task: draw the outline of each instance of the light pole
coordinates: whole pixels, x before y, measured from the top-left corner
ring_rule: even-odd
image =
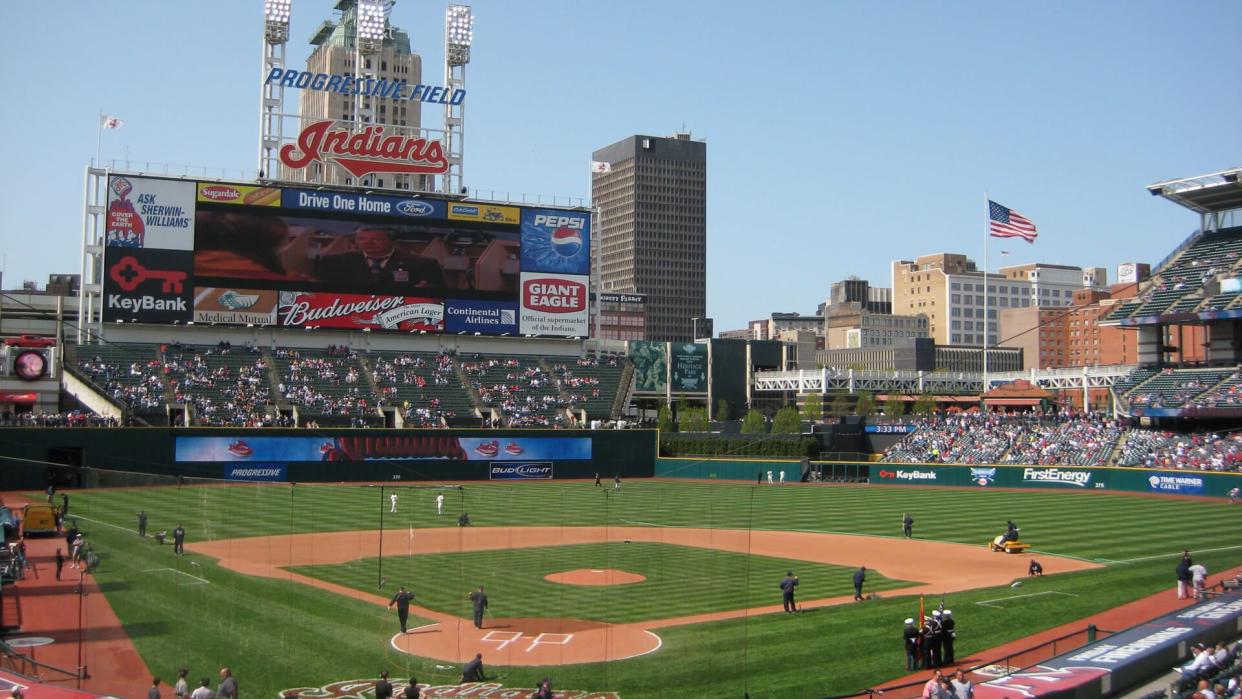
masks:
[[[388,34],[388,18],[392,3],[386,0],[358,0],[355,9],[354,75],[360,80],[372,77],[376,58],[383,48],[383,43]],[[363,124],[373,122],[376,109],[374,104],[364,109],[363,99],[371,100],[376,99],[364,93],[354,95],[354,108],[353,112],[354,130],[359,132],[364,128]],[[360,178],[355,184],[371,186],[373,182],[369,175]]]
[[[470,5],[449,5],[446,11],[445,26],[445,89],[451,97],[465,91],[466,66],[469,62],[473,37],[473,15]],[[446,103],[444,122],[446,155],[448,162],[448,170],[443,177],[442,190],[444,194],[464,194],[463,156],[464,144],[464,99],[451,99]]]
[[[280,80],[268,82],[267,78],[274,69],[285,69],[285,51],[289,36],[289,25],[292,0],[264,0],[264,23],[260,112],[260,141],[258,157],[258,179],[276,179],[278,172],[278,151],[281,143],[284,90]]]

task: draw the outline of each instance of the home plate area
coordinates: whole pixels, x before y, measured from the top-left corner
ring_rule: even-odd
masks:
[[[553,618],[488,618],[484,629],[476,629],[468,621],[442,622],[411,629],[408,633],[395,635],[391,642],[395,649],[418,656],[458,663],[467,661],[482,652],[485,665],[513,665],[536,666],[599,662],[625,659],[652,652],[660,648],[661,640],[656,634],[634,625],[611,625],[599,622]]]

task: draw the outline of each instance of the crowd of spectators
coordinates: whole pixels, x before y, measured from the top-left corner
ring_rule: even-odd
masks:
[[[194,421],[199,424],[253,427],[271,425],[273,419],[266,361],[257,349],[249,347],[248,352],[255,357],[252,361],[243,358],[239,361],[213,366],[208,358],[214,355],[223,357],[232,353],[232,346],[223,341],[216,347],[201,350],[169,347],[164,356],[164,368],[175,402],[192,406]]]
[[[525,365],[515,358],[462,362],[462,368],[476,391],[482,404],[497,409],[510,427],[554,427],[567,425],[568,418],[564,410],[573,402],[573,396],[563,396],[555,380],[538,365]]]
[[[1019,436],[1030,418],[990,412],[971,412],[910,418],[916,426],[915,431],[885,453],[882,460],[886,462],[952,463],[972,464],[997,463]]]
[[[98,415],[92,412],[80,410],[75,410],[67,412],[49,413],[36,411],[22,412],[6,412],[0,416],[0,426],[19,427],[116,427],[121,424],[116,418]]]
[[[90,381],[100,388],[102,392],[118,404],[122,405],[132,411],[145,412],[159,409],[166,404],[167,398],[165,391],[163,363],[154,358],[146,362],[132,361],[126,369],[109,362],[96,355],[91,360],[82,362],[78,366]]]
[[[1104,464],[1114,449],[1123,429],[1118,420],[1099,413],[1081,414],[1070,414],[1046,416],[1027,424],[1014,441],[1001,463],[1049,465],[1060,464],[1083,466]]]
[[[1117,465],[1219,471],[1242,471],[1242,433],[1221,434],[1217,433],[1183,434],[1161,431],[1136,429],[1127,432],[1117,460]]]
[[[363,414],[375,405],[375,398],[361,373],[356,354],[343,347],[328,347],[330,353],[320,356],[303,356],[299,350],[279,348],[276,352],[277,359],[286,360],[286,368],[277,389],[280,395],[291,404],[307,408],[309,412],[325,415],[356,416]]]

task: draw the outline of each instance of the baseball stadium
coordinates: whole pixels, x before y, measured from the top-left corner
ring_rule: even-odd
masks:
[[[563,198],[477,197],[460,184],[470,8],[448,7],[445,85],[393,86],[390,97],[443,104],[444,129],[308,118],[285,108],[285,91],[332,91],[356,78],[285,69],[289,0],[267,0],[257,176],[226,178],[93,163],[86,168],[77,317],[58,311],[53,333],[6,338],[0,350],[0,687],[30,699],[144,696],[203,696],[305,699],[393,697],[557,697],[562,699],[932,697],[968,682],[975,697],[1189,697],[1218,684],[1236,692],[1242,631],[1242,545],[1235,533],[1242,511],[1242,168],[1155,183],[1147,191],[1199,217],[1190,236],[1169,235],[1167,257],[1102,308],[1098,325],[1130,338],[1133,363],[989,373],[985,341],[980,371],[799,368],[796,346],[772,339],[610,340],[597,336],[603,293],[594,256],[611,223],[597,204]],[[393,38],[379,0],[340,0],[358,64],[380,54]],[[632,163],[594,163],[592,178],[624,172]],[[384,17],[371,37],[363,19],[368,6]]]

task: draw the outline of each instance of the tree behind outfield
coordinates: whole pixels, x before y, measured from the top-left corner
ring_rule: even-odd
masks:
[[[823,397],[821,393],[813,393],[807,395],[804,400],[802,411],[802,419],[817,423],[822,421],[823,417]]]
[[[797,434],[801,432],[801,418],[797,409],[791,406],[788,406],[779,410],[774,417],[772,427],[772,434]]]
[[[729,403],[725,399],[721,399],[718,401],[715,419],[718,422],[725,422],[731,419]]]
[[[707,407],[683,407],[680,413],[679,427],[681,432],[706,432],[710,431]]]
[[[675,431],[670,408],[666,403],[660,407],[658,414],[658,428],[660,432],[669,433]]]
[[[918,396],[912,408],[912,412],[917,415],[924,416],[932,414],[935,410],[936,405],[933,395],[927,391]]]
[[[889,395],[884,404],[884,411],[886,415],[891,417],[900,416],[905,413],[905,401],[901,400],[899,395],[894,393]]]
[[[858,398],[854,408],[857,415],[865,417],[874,414],[876,410],[876,401],[873,393],[869,391],[863,391],[858,394]]]
[[[750,409],[742,421],[741,432],[745,434],[763,434],[767,432],[767,427],[765,418],[758,410]]]

